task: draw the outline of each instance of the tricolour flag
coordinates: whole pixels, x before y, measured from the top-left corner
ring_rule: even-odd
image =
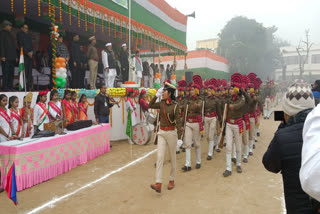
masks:
[[[21,48],[21,52],[19,62],[19,91],[21,91],[24,87],[24,74],[25,70],[24,61],[23,48]]]
[[[15,173],[15,164],[13,163],[7,175],[7,181],[5,190],[6,190],[8,194],[8,198],[12,200],[16,206],[17,204],[17,199],[16,195],[17,189]]]

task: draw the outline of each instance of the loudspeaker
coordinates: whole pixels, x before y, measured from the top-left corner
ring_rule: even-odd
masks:
[[[190,72],[185,72],[185,79],[188,84],[193,81],[193,72],[188,71]]]

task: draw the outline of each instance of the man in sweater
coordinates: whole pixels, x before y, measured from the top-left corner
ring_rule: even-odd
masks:
[[[6,20],[2,23],[3,30],[0,33],[0,55],[2,70],[3,75],[2,80],[2,91],[13,91],[14,69],[15,64],[18,60],[16,51],[16,47],[14,39],[11,33],[12,27],[12,23]]]
[[[97,122],[100,123],[109,123],[110,108],[114,107],[112,106],[114,105],[110,102],[109,95],[106,94],[106,86],[104,85],[102,85],[100,89],[100,93],[95,97],[94,110],[95,117]]]

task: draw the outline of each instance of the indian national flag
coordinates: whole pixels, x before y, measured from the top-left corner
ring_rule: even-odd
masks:
[[[24,87],[24,73],[25,69],[24,65],[24,61],[23,48],[21,48],[21,51],[19,63],[19,91],[21,91]]]

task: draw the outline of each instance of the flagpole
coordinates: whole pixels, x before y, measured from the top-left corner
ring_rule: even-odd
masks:
[[[27,90],[26,85],[25,70],[25,66],[23,72],[22,70],[23,74],[24,85],[25,97],[25,106],[27,109]],[[27,128],[26,132],[27,130],[28,132],[29,127],[29,123],[30,115],[28,115]],[[23,51],[23,47],[21,47],[21,54],[24,59]],[[24,136],[21,137],[24,138]],[[23,123],[22,125],[24,126]],[[20,65],[20,62],[19,63]]]

